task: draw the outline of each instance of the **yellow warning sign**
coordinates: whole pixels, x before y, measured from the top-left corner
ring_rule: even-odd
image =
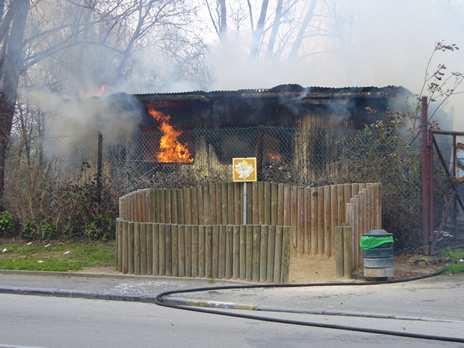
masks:
[[[256,158],[233,158],[233,182],[246,182],[257,181]]]

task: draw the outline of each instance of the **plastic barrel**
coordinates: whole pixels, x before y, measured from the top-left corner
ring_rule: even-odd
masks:
[[[371,278],[383,278],[394,277],[393,243],[388,242],[363,251],[363,258],[364,276]],[[362,236],[368,236],[374,238],[387,237],[393,236],[384,230],[372,230]]]

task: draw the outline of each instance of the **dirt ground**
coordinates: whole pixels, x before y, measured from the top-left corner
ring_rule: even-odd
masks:
[[[347,279],[341,278],[337,278],[335,270],[335,261],[334,257],[328,258],[321,256],[308,256],[304,257],[292,257],[290,264],[290,283],[304,283],[342,281]],[[450,263],[448,259],[443,259],[437,256],[424,256],[416,254],[400,254],[394,256],[394,265],[395,275],[394,279],[406,279],[433,273],[444,268]],[[353,279],[364,279],[362,269],[353,275]]]

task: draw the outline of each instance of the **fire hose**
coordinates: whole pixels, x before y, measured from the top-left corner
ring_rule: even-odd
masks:
[[[376,334],[440,341],[455,342],[464,343],[464,338],[430,335],[378,329],[374,329],[342,325],[285,319],[273,318],[261,316],[207,309],[171,303],[166,299],[167,296],[175,294],[210,291],[246,289],[269,288],[285,288],[308,287],[352,286],[365,286],[387,284],[406,282],[423,279],[439,275],[446,271],[451,264],[441,270],[431,274],[405,279],[381,281],[365,283],[339,282],[297,284],[274,284],[226,286],[214,287],[207,287],[168,291],[159,294],[155,297],[154,301],[157,305],[171,308],[203,313],[227,316],[239,318],[294,325],[351,331]],[[337,315],[342,315],[352,316],[354,313],[348,313],[338,312]],[[252,308],[234,308],[237,309],[254,309]]]

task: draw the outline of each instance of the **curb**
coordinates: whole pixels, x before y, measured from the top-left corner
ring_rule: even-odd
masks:
[[[99,293],[83,291],[56,290],[52,289],[40,288],[19,288],[8,287],[4,288],[0,288],[0,294],[28,295],[43,296],[58,297],[71,298],[94,299],[104,300],[121,301],[136,302],[151,303],[155,303],[156,296],[145,296],[127,295],[123,295],[104,293]]]
[[[259,285],[259,283],[245,282],[236,280],[203,278],[183,277],[156,276],[150,275],[134,275],[114,273],[116,274],[108,273],[97,273],[75,272],[60,272],[16,270],[0,270],[0,275],[13,275],[36,276],[44,276],[67,277],[96,278],[102,278],[107,279],[111,278],[120,279],[132,279],[147,280],[180,281],[202,281],[216,283],[227,283],[249,285]]]
[[[247,310],[254,310],[258,307],[256,305],[246,304],[238,304],[230,302],[212,301],[208,301],[192,299],[188,299],[171,297],[165,297],[162,301],[164,304],[176,306],[190,306],[212,308],[232,309]]]

